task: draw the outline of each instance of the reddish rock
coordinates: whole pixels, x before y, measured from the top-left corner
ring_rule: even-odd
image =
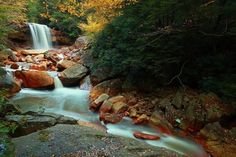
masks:
[[[117,102],[112,105],[112,109],[113,113],[117,114],[124,113],[126,110],[127,112],[128,106],[126,103],[122,102]],[[109,99],[108,101],[110,101]]]
[[[14,64],[11,64],[10,68],[13,69],[18,69],[19,67],[20,66],[16,63],[12,63]]]
[[[111,112],[112,108],[112,104],[113,105],[109,100],[105,100],[101,106],[99,111],[101,112],[99,113],[107,113]]]
[[[136,124],[141,124],[148,123],[149,119],[149,118],[146,114],[142,114],[142,115],[137,118],[138,119],[133,120],[133,123]]]
[[[37,56],[33,57],[34,62],[37,63],[41,62],[41,61],[45,60],[44,55],[45,54],[38,54],[40,55],[35,55]]]
[[[105,123],[110,123],[115,124],[121,121],[123,117],[122,115],[107,113],[100,113],[100,120],[104,122]]]
[[[15,71],[14,76],[15,74],[15,77],[22,80],[23,84],[24,87],[29,88],[38,88],[52,86],[54,85],[54,80],[53,78],[49,76],[47,72],[39,71]]]
[[[104,93],[100,95],[95,101],[90,104],[90,108],[93,112],[94,111],[98,110],[100,106],[101,106],[103,102],[109,98],[109,95],[108,95]]]
[[[44,62],[38,65],[36,64],[31,64],[30,66],[30,70],[31,69],[42,71],[46,71],[47,70],[47,66],[46,62]]]
[[[137,131],[136,131],[133,133],[134,137],[141,139],[150,140],[158,140],[161,138],[159,136],[155,135],[148,134]]]

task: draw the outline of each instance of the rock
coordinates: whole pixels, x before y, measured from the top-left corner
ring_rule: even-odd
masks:
[[[111,72],[112,74],[112,69],[109,67],[100,67],[98,68],[93,68],[91,71],[91,79],[92,85],[96,85],[104,81],[105,80],[109,79],[107,78],[112,78]]]
[[[138,117],[137,110],[135,108],[131,108],[129,111],[129,117],[134,118]]]
[[[15,52],[10,49],[5,49],[1,51],[0,52],[0,63],[1,63],[9,58],[13,61],[17,61],[17,57],[15,56]]]
[[[59,70],[63,70],[71,67],[75,65],[76,63],[72,61],[68,60],[60,60],[62,61],[58,62],[57,67]]]
[[[122,88],[121,87],[122,81],[119,79],[115,79],[111,80],[105,81],[99,84],[92,88],[91,93],[90,91],[90,96],[91,100],[95,100],[97,97],[103,93],[107,93],[109,96],[113,96],[118,95],[122,92]]]
[[[47,63],[45,62],[43,62],[39,64],[31,64],[29,68],[29,69],[41,71],[46,71],[47,69]]]
[[[60,78],[64,85],[68,86],[73,85],[78,83],[79,85],[80,80],[87,75],[88,71],[88,69],[82,65],[80,64],[75,64],[75,65],[71,67],[66,69],[60,73]]]
[[[14,64],[11,64],[10,68],[13,69],[18,69],[19,67],[20,66],[16,63],[12,63]]]
[[[8,73],[3,69],[0,67],[0,89],[2,89],[3,91],[3,89],[7,90],[7,93],[5,93],[9,96],[14,95],[12,94],[18,93],[21,89],[21,83],[17,80],[9,73]]]
[[[103,114],[104,113],[110,113],[112,110],[112,106],[113,106],[112,102],[108,101],[110,100],[105,100],[101,106],[99,112]]]
[[[128,110],[128,105],[126,103],[122,102],[115,102],[114,104],[113,102],[112,109],[113,113],[117,114],[126,113],[124,112]],[[109,99],[108,101],[110,101]],[[112,101],[111,102],[112,104]]]
[[[20,53],[26,55],[34,55],[43,54],[47,51],[43,50],[21,50]]]
[[[182,93],[179,91],[178,90],[174,98],[173,99],[172,104],[178,109],[180,109],[182,105],[182,101],[183,97]]]
[[[144,124],[148,122],[149,121],[149,117],[145,114],[142,114],[142,115],[138,117],[138,118],[133,121],[134,124]]]
[[[71,39],[67,35],[62,32],[52,29],[51,30],[52,38],[52,42],[57,44],[58,46],[58,44],[61,45],[71,45],[72,43]]]
[[[124,96],[120,95],[119,95],[117,96],[116,96],[109,98],[109,101],[113,103],[114,104],[118,102],[124,102],[125,103],[126,102],[126,98]]]
[[[235,127],[229,130],[227,129],[222,128],[218,122],[214,122],[216,123],[211,123],[206,125],[200,132],[201,135],[206,138],[206,147],[207,147],[209,152],[215,157],[234,157],[236,153],[236,140],[235,142],[236,136],[236,129]]]
[[[44,55],[45,54],[40,54],[36,55],[34,58],[33,56],[34,63],[38,63],[45,60]]]
[[[94,102],[95,105],[91,106],[90,105],[90,109],[96,110],[100,108],[99,107],[103,104],[102,103],[108,99],[109,97],[110,96],[104,93],[100,95]]]
[[[31,55],[27,55],[25,58],[26,62],[29,63],[34,63],[33,58]]]
[[[116,114],[110,113],[100,113],[99,117],[101,121],[103,121],[106,125],[106,123],[110,123],[115,124],[121,121],[123,117],[124,116]]]
[[[15,71],[14,76],[15,74],[15,77],[23,81],[23,86],[26,88],[36,88],[49,87],[54,85],[54,80],[47,72],[41,71]]]
[[[15,144],[16,152],[16,157],[40,156],[47,157],[52,157],[52,155],[56,156],[69,157],[69,156],[74,157],[78,156],[83,157],[96,157],[100,156],[125,157],[137,157],[141,156],[146,157],[158,157],[156,156],[165,157],[177,157],[182,155],[176,153],[170,150],[164,148],[151,146],[139,141],[132,139],[115,136],[113,136],[98,130],[94,130],[96,129],[77,125],[64,125],[60,124],[38,132],[33,133],[29,135],[13,139],[13,143]]]
[[[134,137],[141,139],[148,140],[159,140],[160,138],[160,137],[156,135],[152,135],[144,133],[137,131],[136,131],[133,133]]]
[[[172,134],[172,131],[171,131],[173,128],[171,124],[159,113],[157,112],[153,112],[149,120],[150,125],[152,126],[161,132],[167,134]]]
[[[75,42],[74,45],[76,49],[77,47],[77,49],[79,48],[82,49],[80,48],[84,49],[88,48],[90,45],[90,41],[88,36],[80,36],[82,37],[78,37]]]

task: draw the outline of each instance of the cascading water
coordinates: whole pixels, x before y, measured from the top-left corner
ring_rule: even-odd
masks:
[[[40,49],[44,50],[48,50],[52,48],[52,39],[50,29],[48,26],[40,24],[32,23],[28,23],[30,30],[32,36],[34,49],[40,50]]]

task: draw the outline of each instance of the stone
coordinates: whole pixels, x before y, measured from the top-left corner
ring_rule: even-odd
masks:
[[[126,98],[124,96],[120,95],[116,96],[115,96],[108,99],[108,100],[114,104],[118,102],[124,102],[125,103],[126,102]]]
[[[26,55],[34,55],[43,54],[47,51],[43,50],[21,50],[20,53]]]
[[[178,90],[175,96],[172,101],[172,104],[178,109],[180,109],[182,105],[182,101],[183,97],[182,93],[179,91]]]
[[[137,116],[139,117],[132,122],[135,124],[144,124],[148,122],[149,121],[149,117],[145,114],[140,115],[142,116]]]
[[[62,60],[57,63],[57,67],[59,70],[63,70],[71,67],[75,65],[76,63],[72,61],[68,60]]]
[[[156,135],[153,135],[140,132],[138,131],[136,131],[133,133],[134,137],[141,139],[148,140],[160,140],[160,137]]]
[[[87,75],[88,71],[88,69],[82,65],[80,64],[77,64],[73,65],[73,66],[66,69],[60,73],[60,78],[63,83],[63,85],[64,85],[68,86],[77,84],[79,85],[81,79]]]
[[[81,36],[77,38],[74,44],[75,48],[88,48],[90,43],[89,37],[87,36]]]
[[[138,117],[137,110],[135,108],[131,108],[130,110],[129,108],[129,117],[134,118]]]
[[[117,114],[126,113],[124,112],[128,110],[128,105],[126,103],[122,102],[115,102],[114,104],[113,102],[112,109],[113,113]],[[108,101],[110,101],[109,99]],[[112,101],[111,102],[112,104]]]
[[[111,76],[112,71],[110,67],[100,67],[98,68],[93,68],[91,71],[91,79],[92,85],[96,85],[104,81],[105,80],[109,79],[107,78],[112,78],[112,74]]]
[[[44,55],[45,54],[39,54],[33,57],[33,59],[34,63],[38,63],[45,60]]]
[[[29,63],[34,63],[33,58],[31,55],[27,55],[25,58],[26,62]]]
[[[103,93],[107,93],[109,96],[113,96],[118,95],[122,92],[122,88],[121,87],[122,81],[119,79],[114,79],[106,81],[105,81],[99,84],[92,88],[91,92],[90,93],[90,98],[91,100],[95,100],[97,97]]]
[[[17,57],[15,55],[14,51],[13,51],[10,49],[5,49],[1,51],[0,52],[0,61],[1,63],[9,58],[13,61],[17,61]]]
[[[13,69],[18,69],[19,67],[20,66],[16,63],[12,63],[14,64],[11,64],[10,68]]]
[[[101,156],[112,157],[137,157],[141,156],[146,157],[177,157],[184,156],[173,151],[164,148],[147,145],[146,143],[142,142],[132,139],[116,136],[111,135],[93,128],[78,125],[58,124],[58,125],[24,136],[12,139],[15,146],[16,157],[31,157],[29,156],[46,157],[58,156],[65,157],[97,157]],[[43,133],[47,136],[46,140],[40,140]]]
[[[104,93],[102,94],[94,101],[90,104],[90,109],[93,111],[95,111],[99,109],[103,102],[107,100],[109,97],[109,95],[108,95]]]
[[[116,114],[110,113],[100,113],[99,116],[100,120],[104,122],[106,125],[106,123],[110,123],[115,124],[121,121],[123,117],[124,116]]]
[[[7,73],[4,69],[0,67],[0,89],[4,89],[8,91],[7,92],[6,94],[9,96],[14,95],[12,94],[18,93],[21,89],[21,82],[13,77],[10,73]]]
[[[104,113],[110,113],[112,110],[112,106],[113,106],[112,102],[108,101],[110,100],[105,100],[101,106],[99,112],[103,114]]]
[[[23,84],[22,83],[23,87],[28,88],[38,88],[49,87],[54,85],[54,80],[47,72],[41,71],[15,71],[14,73],[15,77],[21,80],[22,80]]]

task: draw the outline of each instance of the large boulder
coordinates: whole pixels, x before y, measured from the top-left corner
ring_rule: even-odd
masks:
[[[74,84],[79,84],[81,79],[87,75],[88,71],[88,69],[81,64],[74,64],[76,65],[72,66],[71,67],[66,69],[60,73],[60,78],[65,86],[76,85]]]
[[[64,70],[73,66],[77,63],[74,62],[69,60],[62,60],[57,63],[57,68],[60,70]]]
[[[52,87],[54,84],[54,80],[47,72],[41,71],[15,71],[14,76],[15,74],[15,77],[21,80],[22,80],[23,84],[22,83],[23,87],[28,88],[37,88]]]
[[[38,156],[49,157],[56,156],[69,157],[97,157],[101,156],[118,157],[137,157],[141,156],[146,157],[173,157],[184,156],[175,152],[168,150],[164,148],[151,146],[139,141],[132,139],[114,136],[108,134],[92,128],[76,125],[64,125],[60,124],[44,130],[37,132],[33,133],[29,135],[13,139],[16,149],[16,157]]]
[[[6,72],[5,70],[0,67],[0,89],[4,89],[8,91],[5,91],[8,93],[5,93],[9,96],[10,96],[15,93],[19,92],[21,89],[20,81],[15,79],[11,74]]]

